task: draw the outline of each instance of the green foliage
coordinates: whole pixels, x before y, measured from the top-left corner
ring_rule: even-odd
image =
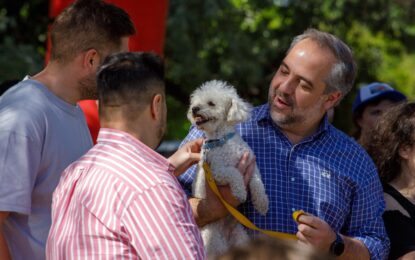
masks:
[[[209,79],[219,79],[226,80],[237,87],[241,95],[255,105],[265,102],[269,83],[276,69],[283,58],[292,38],[311,26],[334,34],[343,39],[354,51],[359,70],[355,86],[374,81],[386,81],[405,93],[412,99],[415,94],[414,86],[415,82],[415,50],[411,47],[415,45],[415,1],[409,0],[318,0],[312,1],[290,0],[169,0],[170,6],[167,24],[165,47],[165,58],[167,67],[169,120],[167,139],[182,139],[187,132],[189,125],[186,115],[188,96],[198,86]],[[48,0],[0,0],[0,81],[8,79],[20,78],[26,74],[34,73],[42,67],[45,50],[46,32],[48,21]],[[334,124],[347,133],[351,128],[351,106],[356,90],[354,89],[342,102],[336,111]]]
[[[32,45],[24,44],[16,44],[11,37],[5,37],[0,45],[0,82],[5,81],[3,80],[21,79],[26,75],[31,75],[37,72],[41,69],[43,58]]]
[[[48,1],[42,0],[34,0],[30,1],[16,0],[12,1],[0,0],[0,82],[7,80],[21,79],[26,75],[36,73],[41,69],[43,65],[48,18],[47,14],[48,10]]]
[[[415,67],[415,54],[413,53],[409,54],[405,52],[401,55],[397,56],[385,56],[384,61],[379,68],[378,72],[378,77],[380,81],[388,82],[392,82],[393,85],[404,93],[413,100],[415,96],[415,75],[414,71]]]
[[[188,132],[190,127],[190,122],[186,120],[187,107],[182,104],[172,97],[167,95],[168,111],[168,115],[167,130],[165,135],[165,139],[169,140],[170,139],[178,139],[185,136]],[[181,117],[177,117],[178,114]]]
[[[313,1],[287,0],[214,0],[207,1],[188,0],[170,0],[170,10],[168,22],[166,45],[167,77],[180,91],[181,95],[188,95],[203,82],[214,78],[226,80],[237,87],[242,96],[255,104],[265,102],[269,83],[278,65],[282,60],[293,37],[312,27],[333,33],[345,41],[354,51],[359,70],[356,85],[377,80],[388,82],[411,97],[415,95],[413,88],[415,81],[415,65],[413,45],[415,41],[415,24],[412,18],[415,12],[415,2],[408,0],[393,1],[387,0],[335,0]],[[355,88],[342,102],[336,110],[335,125],[348,133],[352,127],[351,114],[351,104],[356,92]],[[188,125],[184,112],[175,110],[168,115],[174,120],[170,129],[184,129],[179,125]],[[175,133],[170,133],[170,137],[183,138],[182,131]],[[178,100],[186,100],[182,97],[177,99],[172,90],[172,96]],[[183,101],[180,106],[188,106]]]

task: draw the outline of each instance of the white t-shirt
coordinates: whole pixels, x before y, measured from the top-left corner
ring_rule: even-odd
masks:
[[[74,106],[57,97],[38,81],[25,79],[10,89],[0,97],[0,211],[6,211],[11,212],[5,223],[4,232],[13,259],[45,259],[45,245],[51,223],[51,204],[52,194],[59,181],[61,174],[66,167],[87,152],[92,146],[92,140],[82,111],[78,106]]]

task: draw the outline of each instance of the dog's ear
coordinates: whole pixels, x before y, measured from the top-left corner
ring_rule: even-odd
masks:
[[[232,99],[232,101],[229,110],[228,108],[227,118],[227,122],[231,124],[236,124],[245,121],[250,117],[251,111],[252,108],[250,104],[244,101],[240,98],[236,98],[238,99]]]

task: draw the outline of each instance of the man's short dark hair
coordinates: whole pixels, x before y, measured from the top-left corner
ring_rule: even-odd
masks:
[[[105,53],[121,45],[121,37],[126,37],[134,34],[135,30],[134,25],[129,16],[125,11],[115,5],[109,4],[99,0],[78,0],[64,10],[55,20],[52,26],[51,33],[52,48],[51,51],[51,60],[56,60],[62,62],[66,62],[82,52],[91,49],[95,49],[101,54]]]
[[[135,107],[141,107],[147,105],[152,101],[152,97],[157,93],[164,93],[164,67],[162,59],[157,55],[153,53],[143,52],[126,52],[113,54],[106,58],[97,74],[97,79],[98,93],[100,105],[100,114],[105,114],[106,107],[120,107],[125,105],[129,105]]]

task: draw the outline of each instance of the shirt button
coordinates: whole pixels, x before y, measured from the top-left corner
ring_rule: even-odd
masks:
[[[295,178],[293,177],[291,177],[291,181],[295,181]]]
[[[291,209],[293,212],[297,210],[294,208]]]

